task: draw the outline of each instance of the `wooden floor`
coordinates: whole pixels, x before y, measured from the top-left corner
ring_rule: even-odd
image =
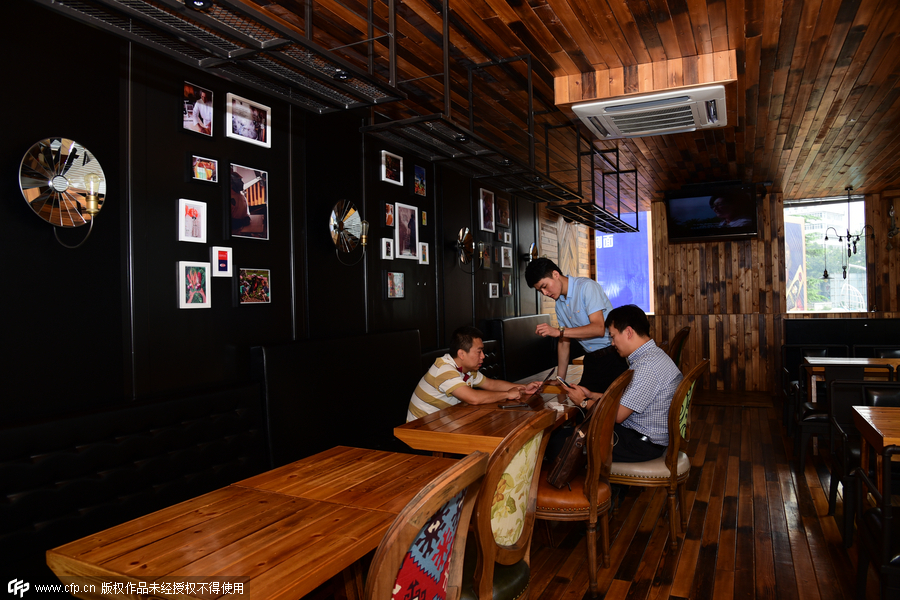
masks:
[[[606,599],[773,599],[784,600],[853,599],[857,550],[843,548],[838,522],[827,514],[829,465],[825,451],[809,459],[801,473],[792,457],[792,443],[782,432],[780,403],[776,400],[773,407],[764,402],[746,402],[753,406],[717,405],[713,402],[694,406],[691,444],[692,471],[686,487],[690,512],[686,535],[674,552],[669,548],[669,530],[662,490],[632,488],[611,520],[611,568],[599,570],[600,588]],[[588,598],[588,574],[584,530],[580,524],[561,524],[564,541],[556,548],[548,546],[539,524],[532,547],[531,599]],[[870,569],[867,598],[878,598],[877,578]],[[837,518],[843,513],[839,495]]]

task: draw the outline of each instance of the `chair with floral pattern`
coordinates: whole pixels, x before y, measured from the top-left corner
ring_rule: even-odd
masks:
[[[427,598],[431,600],[456,600],[459,596],[459,589],[468,523],[488,462],[488,454],[476,450],[430,482],[404,508],[387,531],[373,557],[366,584],[365,600],[376,600],[411,598]]]
[[[681,506],[681,520],[683,530],[687,527],[687,509],[684,485],[690,474],[691,462],[686,453],[687,444],[690,439],[690,406],[696,382],[709,367],[710,359],[704,359],[686,374],[673,395],[668,414],[668,431],[669,439],[667,450],[661,457],[649,461],[629,463],[612,462],[609,479],[610,483],[634,486],[651,487],[666,487],[668,494],[668,516],[670,528],[670,544],[673,549],[677,548],[677,526],[676,497]]]
[[[555,411],[543,410],[536,413],[518,428],[505,437],[493,452],[476,502],[466,550],[461,596],[462,600],[513,600],[527,597],[530,576],[529,551],[534,522],[539,469],[550,434],[544,431],[555,424],[557,415]]]

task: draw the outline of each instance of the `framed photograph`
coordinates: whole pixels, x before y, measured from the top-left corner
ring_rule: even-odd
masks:
[[[213,92],[209,90],[188,82],[184,82],[183,91],[183,129],[209,136],[213,136]]]
[[[399,156],[386,151],[382,151],[381,180],[397,185],[403,185],[403,158]]]
[[[385,218],[384,222],[385,226],[392,227],[394,226],[395,217],[394,214],[394,208],[393,204],[385,203]]]
[[[211,277],[231,277],[233,273],[233,253],[232,248],[228,247],[213,246],[210,251]]]
[[[226,100],[226,136],[249,143],[269,148],[271,147],[271,111],[269,107],[231,93],[227,93]]]
[[[418,246],[419,255],[418,260],[419,264],[429,264],[429,252],[428,243],[420,242]]]
[[[251,269],[241,268],[239,271],[238,286],[239,286],[238,292],[240,304],[258,304],[271,302],[270,281],[270,269]]]
[[[203,157],[196,155],[192,155],[191,163],[192,179],[205,182],[218,183],[218,161],[214,159]]]
[[[497,231],[497,240],[502,243],[503,241],[504,243],[504,232],[502,231]]]
[[[267,212],[268,202],[268,173],[264,171],[239,165],[232,164],[230,176],[230,229],[232,237],[243,237],[269,240]]]
[[[182,198],[179,201],[177,225],[178,239],[180,241],[200,243],[206,243],[207,237],[207,212],[206,203]]]
[[[510,208],[508,199],[501,198],[497,200],[497,224],[501,227],[510,228]]]
[[[387,260],[391,260],[394,258],[393,251],[393,239],[389,238],[381,238],[381,258]]]
[[[506,231],[508,232],[504,232],[504,240],[503,238],[504,243],[511,244],[512,242],[512,237],[511,232]]]
[[[495,232],[494,213],[494,193],[480,187],[480,226],[481,230]]]
[[[425,211],[421,211],[422,225],[423,226],[427,226],[427,214]]]
[[[494,299],[499,297],[499,283],[489,283],[489,298]]]
[[[496,264],[500,264],[500,247],[495,245],[494,250],[494,263]]]
[[[511,273],[502,273],[501,278],[501,282],[502,292],[503,296],[512,296],[511,277]]]
[[[492,261],[492,245],[484,245],[483,262],[483,268],[487,269],[491,267]]]
[[[400,298],[404,298],[405,292],[404,273],[398,272],[387,272],[387,297],[393,299]]]
[[[395,207],[394,254],[395,258],[418,260],[418,210],[416,207],[396,202]]]
[[[211,292],[209,281],[210,263],[203,262],[179,261],[177,266],[179,308],[183,309],[198,308],[209,308],[211,304]]]
[[[512,248],[504,245],[501,249],[501,268],[512,268]]]
[[[426,196],[426,172],[424,168],[416,165],[414,167],[414,191],[416,195]]]

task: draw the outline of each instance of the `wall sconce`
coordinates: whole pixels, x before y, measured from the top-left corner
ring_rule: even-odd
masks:
[[[468,227],[464,227],[459,230],[456,246],[457,253],[460,264],[464,265],[473,264],[473,270],[464,272],[473,275],[484,266],[484,243],[480,241],[477,245],[477,253],[478,265],[474,267],[476,246],[471,232]]]
[[[20,189],[25,200],[37,216],[54,226],[54,234],[58,242],[66,248],[79,248],[89,237],[94,223],[94,218],[102,209],[106,192],[106,179],[102,168],[94,156],[85,147],[70,139],[59,137],[42,139],[29,148],[21,162],[19,176]],[[77,245],[69,245],[61,241],[56,228],[75,228],[89,225],[85,238]]]
[[[529,251],[521,256],[522,259],[525,265],[526,264],[538,258],[538,251],[536,243],[533,242],[530,246]]]
[[[890,220],[890,225],[887,233],[888,239],[886,246],[886,250],[890,250],[893,248],[891,240],[894,236],[900,235],[900,229],[898,229],[896,220],[895,216],[895,212],[893,204],[891,204],[888,212]]]
[[[368,235],[369,223],[361,218],[354,204],[346,200],[338,200],[331,211],[329,222],[329,228],[338,261],[347,266],[351,266],[360,262],[365,255],[368,242]],[[362,248],[362,253],[356,261],[348,263],[341,258],[341,254],[347,254],[353,252],[359,244]]]

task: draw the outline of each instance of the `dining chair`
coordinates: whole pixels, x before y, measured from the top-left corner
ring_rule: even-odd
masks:
[[[670,343],[667,352],[670,357],[680,371],[681,367],[684,347],[691,329],[690,326],[686,326],[677,332]]]
[[[462,562],[469,520],[489,458],[487,453],[475,451],[462,459],[430,482],[416,495],[396,517],[376,550],[369,569],[364,596],[366,600],[383,600],[389,598],[418,597],[437,598],[454,600],[459,597],[459,589],[462,573]]]
[[[844,546],[848,547],[852,544],[855,513],[855,489],[856,483],[855,470],[860,465],[860,436],[854,424],[852,406],[862,405],[865,382],[839,379],[831,381],[829,392],[830,399],[829,418],[831,429],[831,438],[835,449],[832,455],[832,463],[829,496],[828,515],[833,516],[836,509],[838,485],[843,486],[843,508],[842,531]]]
[[[590,589],[593,598],[598,595],[597,568],[597,523],[599,519],[601,532],[603,567],[609,568],[609,536],[608,515],[611,503],[611,490],[608,479],[612,462],[613,430],[621,396],[631,381],[634,373],[630,368],[617,378],[608,388],[590,420],[586,437],[587,467],[574,477],[566,488],[558,489],[547,482],[547,477],[551,469],[551,465],[546,465],[541,469],[537,498],[536,519],[547,521],[587,521],[587,542]]]
[[[835,448],[832,457],[831,481],[829,493],[829,515],[834,515],[836,508],[837,490],[839,482],[843,487],[843,539],[845,547],[851,547],[854,535],[854,527],[856,492],[856,483],[855,471],[860,465],[860,451],[861,439],[853,420],[852,406],[900,407],[900,383],[895,382],[859,381],[836,380],[831,382],[831,408],[830,417],[832,428],[832,438]]]
[[[825,394],[817,394],[815,403],[799,401],[795,418],[797,432],[794,437],[794,454],[799,457],[799,469],[804,469],[807,448],[813,435],[822,439],[827,438],[832,452],[834,451],[831,435],[831,424],[829,419],[830,403],[830,383],[836,379],[862,381],[865,373],[865,367],[852,365],[833,365],[824,368],[824,376]]]
[[[881,494],[865,469],[857,469],[856,476],[859,482],[856,499],[858,532],[859,536],[856,596],[858,600],[865,600],[868,570],[871,563],[879,577],[882,600],[888,600],[900,597],[900,539],[900,521],[893,514],[891,495],[892,458],[900,453],[900,446],[886,446],[882,453],[882,474],[885,490],[885,494]],[[866,500],[869,494],[873,497],[876,505],[870,508]]]
[[[530,544],[534,523],[539,469],[549,436],[547,429],[556,423],[556,411],[546,409],[536,413],[518,428],[506,436],[492,453],[480,491],[475,503],[463,565],[461,596],[462,600],[513,600],[527,596],[530,577]]]
[[[682,528],[687,529],[687,510],[684,486],[690,471],[690,460],[685,452],[690,436],[690,407],[696,383],[709,366],[709,359],[704,359],[686,374],[673,395],[669,409],[667,421],[669,440],[665,455],[653,460],[633,463],[613,462],[608,480],[612,483],[632,486],[651,487],[666,487],[668,492],[668,516],[670,524],[671,544],[673,549],[677,547],[676,491],[681,507]]]
[[[789,437],[793,437],[797,421],[796,416],[798,405],[802,404],[808,394],[806,385],[807,379],[807,373],[803,365],[806,357],[848,357],[849,349],[847,345],[837,344],[810,345],[806,344],[784,344],[781,349],[782,367],[782,385],[784,397],[783,412],[783,424]],[[822,391],[824,396],[825,390],[823,386]]]

